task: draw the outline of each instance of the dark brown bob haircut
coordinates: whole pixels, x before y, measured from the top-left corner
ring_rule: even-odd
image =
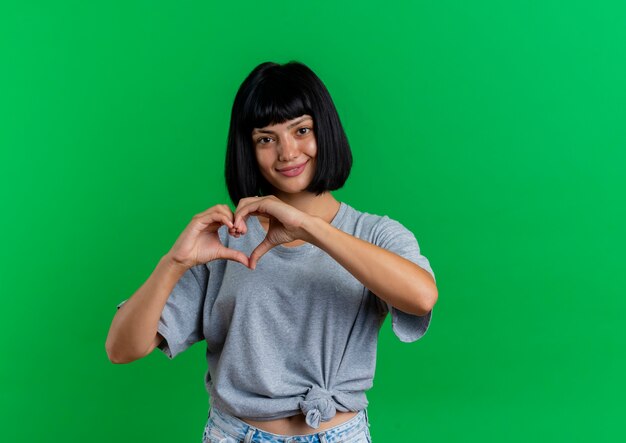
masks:
[[[311,115],[314,123],[314,134],[317,146],[316,169],[311,182],[306,190],[319,195],[324,192],[341,188],[348,178],[352,165],[352,156],[348,140],[331,97],[324,84],[312,70],[300,62],[292,61],[281,65],[273,62],[264,62],[254,68],[241,85],[235,97],[232,109],[225,163],[225,180],[230,197],[235,206],[243,197],[271,195],[271,187],[260,173],[256,159],[252,136],[253,129],[282,123],[305,114]]]

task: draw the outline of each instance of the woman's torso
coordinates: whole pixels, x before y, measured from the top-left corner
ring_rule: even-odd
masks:
[[[274,420],[262,421],[239,417],[238,418],[247,423],[264,431],[284,435],[303,435],[315,432],[320,432],[341,424],[349,420],[358,414],[358,412],[339,412],[330,420],[325,422],[321,422],[319,428],[314,430],[306,423],[304,415],[299,414],[289,417]],[[295,247],[306,243],[300,239],[292,242],[283,244],[283,246],[290,247]],[[269,220],[264,217],[258,217],[265,231],[269,230]]]
[[[352,411],[363,410],[367,405],[366,391],[371,387],[374,373],[377,334],[384,317],[381,305],[370,292],[342,266],[322,250],[299,240],[282,244],[263,255],[254,271],[228,261],[216,261],[207,266],[210,275],[205,292],[212,297],[203,301],[203,334],[207,341],[207,389],[216,408],[227,410],[240,420],[267,432],[282,435],[315,433],[314,423],[332,427],[356,417]],[[267,235],[269,219],[252,215],[247,221],[246,235],[232,237],[224,226],[219,233],[223,245],[250,255]],[[378,219],[358,212],[346,204],[341,206],[330,224],[352,235],[369,239],[372,226]],[[317,409],[321,417],[307,413]],[[335,420],[325,425],[329,417]]]

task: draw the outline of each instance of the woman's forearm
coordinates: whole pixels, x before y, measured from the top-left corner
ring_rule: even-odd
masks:
[[[425,315],[432,309],[438,298],[438,291],[434,280],[428,272],[416,264],[392,252],[339,230],[319,217],[312,216],[306,220],[302,227],[307,234],[305,240],[325,251],[366,287],[380,298],[403,312],[418,315]]]
[[[145,356],[150,348],[156,336],[158,323],[164,307],[171,292],[187,269],[175,263],[168,254],[161,258],[156,267],[149,277],[135,293],[119,308],[112,321],[106,341],[105,347],[110,360],[115,363],[128,363]]]

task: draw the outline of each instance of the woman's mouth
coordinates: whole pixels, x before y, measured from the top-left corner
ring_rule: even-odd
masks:
[[[277,169],[278,172],[288,177],[292,177],[297,176],[301,174],[305,168],[308,162],[308,160],[300,165],[293,166],[280,169]]]

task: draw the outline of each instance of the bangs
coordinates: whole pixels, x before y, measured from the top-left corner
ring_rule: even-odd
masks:
[[[304,114],[314,116],[308,97],[304,95],[300,84],[296,85],[291,82],[288,76],[284,78],[279,78],[267,79],[259,84],[244,103],[243,110],[243,115],[247,133],[249,133],[255,128],[261,128],[269,125],[278,124],[298,117]]]

